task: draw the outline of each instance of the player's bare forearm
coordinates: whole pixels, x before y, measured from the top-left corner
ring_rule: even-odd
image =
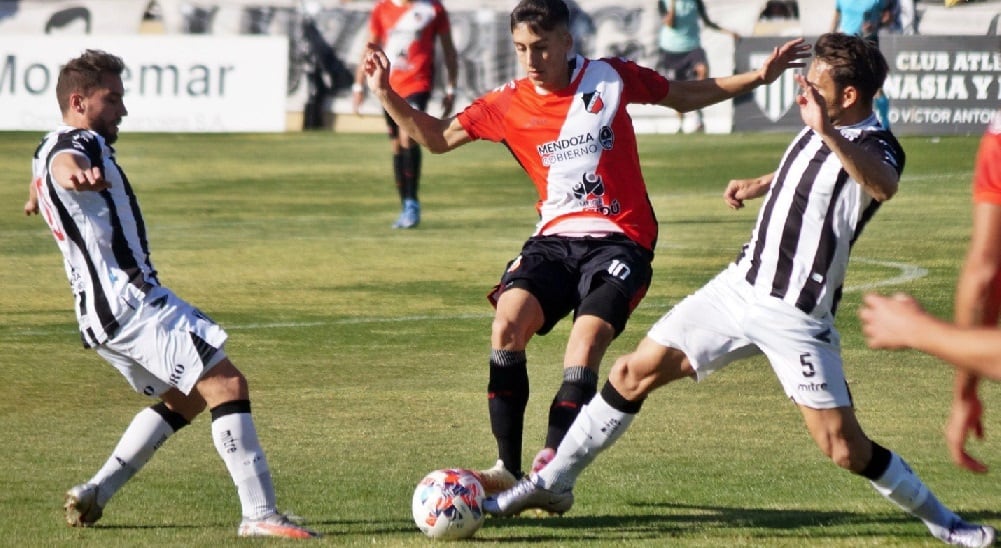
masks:
[[[415,141],[431,152],[436,154],[446,152],[454,148],[446,138],[446,131],[450,124],[450,120],[444,120],[431,115],[413,107],[391,89],[377,91],[375,95],[393,120]]]
[[[982,327],[962,327],[935,317],[928,313],[911,296],[900,294],[888,297],[871,294],[863,297],[863,306],[859,311],[863,332],[869,345],[874,348],[891,349],[911,348],[941,359],[969,373],[1001,380],[1001,329]]]
[[[770,188],[774,176],[774,172],[757,177],[748,179],[738,179],[730,180],[724,192],[724,201],[733,209],[740,209],[744,207],[744,201],[750,199],[755,199],[767,193]]]
[[[864,191],[878,201],[884,202],[892,198],[898,191],[899,175],[893,167],[885,162],[881,156],[868,151],[847,139],[838,131],[832,128],[830,133],[821,135],[824,141],[839,158],[848,174],[861,185]]]
[[[110,184],[104,179],[101,167],[91,165],[89,161],[82,155],[70,153],[59,153],[51,162],[50,173],[57,184],[68,190],[81,191],[99,191],[110,188]]]
[[[759,86],[774,82],[787,69],[805,66],[803,60],[810,56],[810,45],[805,43],[799,38],[787,42],[781,46],[774,49],[771,55],[759,69],[731,76],[691,81],[672,81],[669,91],[660,104],[674,109],[680,112],[690,112],[747,93]]]

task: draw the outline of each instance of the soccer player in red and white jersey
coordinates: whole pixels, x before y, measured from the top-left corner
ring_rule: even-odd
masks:
[[[900,294],[890,297],[868,295],[860,315],[863,320],[863,330],[870,345],[875,348],[913,348],[940,358],[956,366],[951,412],[945,431],[947,445],[954,463],[969,470],[982,473],[987,471],[987,467],[968,453],[964,447],[971,432],[979,438],[983,438],[983,406],[978,394],[979,377],[1001,380],[1001,330],[997,329],[1001,304],[1001,113],[996,113],[982,138],[976,159],[973,183],[973,228],[965,260],[956,288],[954,307],[954,325],[936,319],[926,313],[912,297]]]
[[[582,409],[548,464],[511,488],[484,501],[485,512],[508,517],[531,507],[562,514],[573,506],[576,479],[600,453],[622,438],[652,391],[682,378],[700,381],[735,362],[756,355],[765,355],[790,401],[797,407],[816,446],[836,465],[869,481],[879,494],[923,522],[934,537],[948,544],[972,547],[992,546],[997,532],[991,526],[969,523],[942,504],[899,455],[870,439],[859,425],[843,369],[839,337],[834,320],[852,245],[883,202],[895,195],[906,156],[894,136],[880,125],[872,111],[872,99],[884,81],[889,67],[875,45],[859,37],[833,33],[818,37],[808,75],[795,75],[801,91],[797,101],[805,127],[791,142],[774,172],[755,178],[730,180],[722,196],[730,207],[740,209],[748,199],[764,199],[749,240],[727,268],[660,317],[634,351],[616,360],[601,391]]]
[[[393,89],[415,108],[426,110],[434,83],[434,59],[436,40],[441,44],[447,80],[442,106],[442,116],[448,116],[452,111],[455,100],[458,58],[452,37],[449,18],[446,10],[438,0],[379,0],[373,8],[369,22],[369,42],[380,45],[387,53],[391,66],[389,82]],[[422,157],[420,146],[386,114],[386,120],[392,147],[393,171],[402,206],[401,213],[392,228],[415,228],[420,222],[420,204],[418,196]],[[357,114],[364,98],[363,63],[360,62],[353,88],[354,109]]]
[[[633,127],[625,106],[631,103],[659,104],[681,111],[693,110],[740,95],[777,79],[789,67],[802,66],[810,48],[797,38],[776,49],[760,69],[739,75],[699,81],[670,82],[654,71],[621,59],[589,59],[571,54],[572,38],[568,28],[569,11],[562,0],[522,0],[511,13],[511,31],[517,58],[526,76],[482,96],[456,117],[442,120],[412,107],[389,83],[391,56],[372,43],[363,64],[369,87],[398,125],[433,153],[447,152],[479,138],[506,144],[538,190],[538,225],[518,256],[510,262],[490,298],[497,308],[492,326],[488,389],[488,408],[499,457],[495,467],[480,472],[486,491],[497,491],[513,485],[522,472],[522,428],[529,390],[525,348],[534,334],[544,335],[572,311],[573,322],[562,365],[563,381],[550,406],[547,437],[531,468],[538,469],[549,460],[583,405],[596,393],[600,362],[613,339],[622,332],[631,313],[648,290],[658,227],[642,176]]]
[[[243,516],[237,532],[240,537],[263,536],[308,539],[318,534],[295,523],[276,510],[275,493],[268,463],[259,442],[251,412],[247,380],[225,354],[226,331],[208,317],[161,284],[150,257],[146,229],[135,191],[115,158],[113,148],[122,118],[127,115],[122,77],[126,64],[118,57],[99,50],[88,50],[62,67],[55,88],[64,123],[44,137],[33,158],[33,183],[24,210],[27,215],[40,213],[50,228],[62,255],[74,296],[81,340],[120,372],[137,392],[161,400],[137,413],[106,462],[90,480],[71,488],[65,495],[66,522],[71,526],[89,527],[101,518],[106,504],[142,468],[165,441],[208,407],[213,441],[237,488]]]

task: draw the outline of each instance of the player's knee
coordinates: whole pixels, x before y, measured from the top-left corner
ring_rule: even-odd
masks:
[[[527,344],[530,334],[526,333],[525,328],[509,318],[508,317],[496,316],[492,323],[492,339],[493,343],[496,348],[512,349],[523,349]]]

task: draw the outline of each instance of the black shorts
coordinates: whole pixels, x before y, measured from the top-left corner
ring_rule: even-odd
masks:
[[[659,58],[656,66],[656,70],[669,80],[683,81],[688,80],[693,80],[695,77],[695,67],[700,64],[708,66],[706,51],[700,47],[687,52],[673,52],[661,50]]]
[[[426,111],[430,96],[430,91],[425,92],[420,92],[404,97],[408,104],[422,111]],[[384,117],[386,121],[388,130],[388,136],[394,139],[399,136],[399,126],[385,110],[384,113]]]
[[[615,329],[616,336],[624,329],[629,316],[645,295],[651,281],[653,253],[620,234],[600,238],[588,237],[539,236],[530,238],[524,245],[520,255],[508,264],[500,282],[489,295],[494,304],[505,289],[516,287],[527,290],[540,302],[544,315],[544,323],[537,333],[544,336],[563,318],[574,310],[574,318],[582,314],[594,315],[610,323]]]

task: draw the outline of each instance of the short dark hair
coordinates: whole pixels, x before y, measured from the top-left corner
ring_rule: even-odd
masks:
[[[876,44],[859,36],[840,33],[830,33],[819,36],[814,46],[814,57],[829,65],[832,79],[841,90],[850,85],[855,87],[865,100],[871,101],[883,84],[889,70],[887,62]]]
[[[69,96],[75,92],[87,95],[102,85],[102,78],[107,74],[121,76],[125,68],[123,60],[119,57],[101,50],[88,49],[78,57],[70,60],[60,71],[56,86],[56,93],[61,112],[66,113],[69,109]]]
[[[527,24],[530,29],[536,33],[552,31],[558,27],[569,28],[569,10],[563,0],[521,0],[511,13],[510,24],[512,32],[520,24]]]

